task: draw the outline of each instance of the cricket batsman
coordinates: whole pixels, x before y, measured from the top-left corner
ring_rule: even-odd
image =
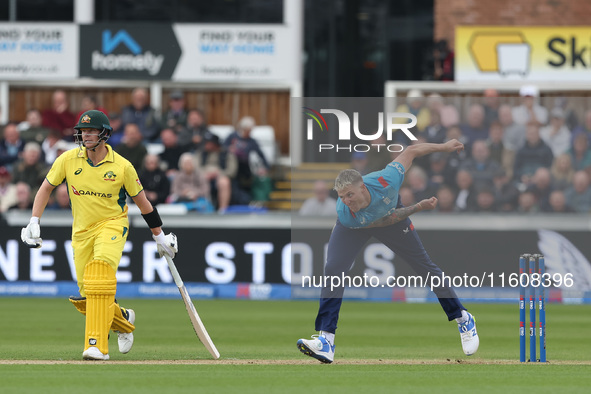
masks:
[[[330,277],[340,277],[347,274],[352,267],[356,256],[366,242],[373,236],[401,257],[424,278],[430,276],[442,277],[442,271],[430,258],[425,249],[409,218],[412,214],[423,210],[434,209],[437,203],[436,198],[427,199],[408,207],[402,206],[398,193],[406,172],[410,167],[414,159],[435,152],[451,152],[464,150],[463,144],[454,139],[442,144],[423,143],[409,146],[392,162],[387,165],[385,169],[362,176],[358,171],[350,169],[341,171],[335,181],[335,189],[339,197],[337,204],[337,221],[333,229],[329,240],[324,275]],[[335,345],[335,333],[345,287],[341,286],[333,289],[326,287],[322,288],[319,308],[315,325],[320,334],[310,339],[298,339],[297,345],[301,352],[324,363],[332,363],[334,359]],[[479,346],[479,340],[473,316],[463,306],[452,288],[443,285],[433,289],[449,321],[456,320],[460,334],[463,351],[467,355],[475,354]]]
[[[32,248],[41,248],[40,220],[53,189],[65,181],[67,185],[73,217],[72,244],[77,281],[80,297],[70,297],[70,301],[86,318],[83,360],[109,360],[108,338],[110,329],[117,333],[120,353],[127,353],[132,349],[135,314],[133,310],[120,307],[115,298],[117,284],[116,273],[129,231],[127,196],[131,197],[151,230],[161,258],[165,253],[172,258],[179,249],[175,234],[165,235],[161,227],[162,222],[157,210],[151,204],[146,197],[136,171],[130,162],[117,153],[106,143],[112,131],[108,117],[102,111],[90,110],[83,113],[75,126],[75,140],[80,146],[63,153],[56,159],[35,197],[30,223],[21,231],[22,241]]]

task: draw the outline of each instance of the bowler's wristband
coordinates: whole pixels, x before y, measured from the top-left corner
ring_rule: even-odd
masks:
[[[163,223],[157,210],[155,206],[152,212],[151,212],[147,214],[142,214],[142,216],[146,222],[149,227],[150,228],[154,228],[161,227]]]

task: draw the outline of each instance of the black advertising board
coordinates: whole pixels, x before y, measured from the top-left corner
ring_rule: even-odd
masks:
[[[181,51],[171,24],[121,24],[104,24],[84,25],[80,26],[80,77],[86,77],[108,79],[132,79],[167,80],[171,78],[180,57]]]

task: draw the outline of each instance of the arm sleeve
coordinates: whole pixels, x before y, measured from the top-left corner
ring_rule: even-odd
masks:
[[[261,159],[266,169],[269,169],[269,165],[268,162],[257,141],[253,139],[251,139],[249,143],[250,145],[250,149],[256,153]]]
[[[47,181],[53,186],[57,186],[61,184],[65,179],[65,160],[66,154],[62,154],[55,160],[51,168],[46,176]]]
[[[130,197],[134,197],[138,195],[143,189],[143,187],[140,181],[136,171],[134,167],[129,163],[125,168],[125,172],[124,185],[125,189]]]
[[[399,162],[393,161],[388,164],[384,169],[380,171],[380,176],[384,177],[388,184],[398,190],[404,180],[405,173],[405,169],[403,165]]]

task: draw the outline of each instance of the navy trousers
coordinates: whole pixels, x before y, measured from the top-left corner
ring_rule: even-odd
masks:
[[[421,241],[409,218],[392,226],[366,229],[350,229],[344,226],[338,220],[332,231],[328,246],[326,263],[324,272],[325,276],[336,276],[347,275],[350,270],[359,251],[372,236],[376,238],[402,258],[424,279],[429,272],[429,276],[442,276],[442,271],[430,258],[423,246]],[[315,330],[335,333],[344,291],[343,287],[334,288],[324,287],[321,292],[319,311],[315,323]],[[461,311],[465,309],[452,288],[443,286],[433,289],[449,321],[461,316]]]

